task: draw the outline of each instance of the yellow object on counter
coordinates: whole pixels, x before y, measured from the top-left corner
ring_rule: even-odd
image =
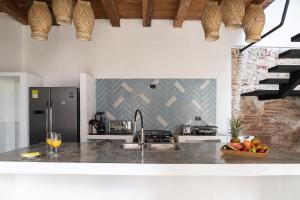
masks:
[[[25,158],[33,158],[41,155],[41,153],[39,152],[29,152],[25,153],[22,153],[21,156]]]

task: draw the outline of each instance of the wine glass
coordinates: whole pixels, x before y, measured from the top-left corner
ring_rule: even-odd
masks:
[[[53,154],[53,150],[52,143],[54,136],[55,133],[53,132],[48,132],[46,135],[47,150],[47,154],[50,156],[54,155]]]
[[[58,153],[58,149],[61,145],[62,143],[61,134],[57,133],[55,133],[53,139],[51,143],[51,145],[54,149],[55,150],[53,156],[54,158],[58,158],[59,157]]]

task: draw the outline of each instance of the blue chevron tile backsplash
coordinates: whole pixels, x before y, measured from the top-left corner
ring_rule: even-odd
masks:
[[[216,123],[216,79],[97,79],[96,84],[96,106],[97,112],[105,111],[108,120],[133,120],[134,111],[139,108],[142,111],[144,119],[144,129],[158,129],[169,130],[173,132],[179,132],[181,125],[194,120],[195,116],[201,116],[205,122],[215,125]]]

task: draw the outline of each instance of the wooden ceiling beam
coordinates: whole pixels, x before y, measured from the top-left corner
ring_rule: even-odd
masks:
[[[88,0],[91,2],[95,15],[97,19],[104,19],[108,18],[113,26],[120,26],[120,18],[129,19],[143,19],[143,26],[150,27],[152,19],[173,19],[174,23],[174,27],[181,27],[185,19],[186,20],[200,20],[203,8],[208,1],[216,1],[214,0],[195,0],[191,2],[193,0]],[[7,13],[23,24],[28,24],[27,13],[31,5],[33,0],[0,0],[0,11]],[[248,7],[250,3],[262,3],[264,8],[271,4],[275,0],[243,0]],[[52,0],[42,0],[48,3],[50,11],[51,9],[51,4]],[[224,0],[216,0],[220,3]],[[53,25],[55,25],[55,21],[53,21]],[[5,6],[5,9],[1,8]]]
[[[101,2],[106,14],[110,21],[113,27],[120,27],[120,18],[118,14],[117,8],[114,0],[101,0]]]
[[[174,23],[174,27],[182,27],[182,25],[184,21],[190,5],[191,1],[192,0],[180,0],[177,12],[175,18]]]
[[[28,18],[27,13],[26,13],[22,10],[21,10],[10,0],[1,0],[0,5],[1,6],[0,10],[3,12],[4,12],[12,17],[17,21],[24,25],[28,25]]]
[[[151,27],[152,13],[152,0],[142,0],[142,4],[143,26],[146,27]]]

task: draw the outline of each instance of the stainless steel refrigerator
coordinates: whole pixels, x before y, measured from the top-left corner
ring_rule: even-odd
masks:
[[[48,132],[54,132],[61,133],[63,142],[80,142],[80,131],[79,122],[80,118],[79,113],[80,113],[79,104],[79,88],[66,88],[56,87],[52,88],[46,87],[33,87],[29,89],[29,115],[30,119],[29,123],[30,135],[30,145],[36,144],[41,142],[45,142],[46,134]]]

